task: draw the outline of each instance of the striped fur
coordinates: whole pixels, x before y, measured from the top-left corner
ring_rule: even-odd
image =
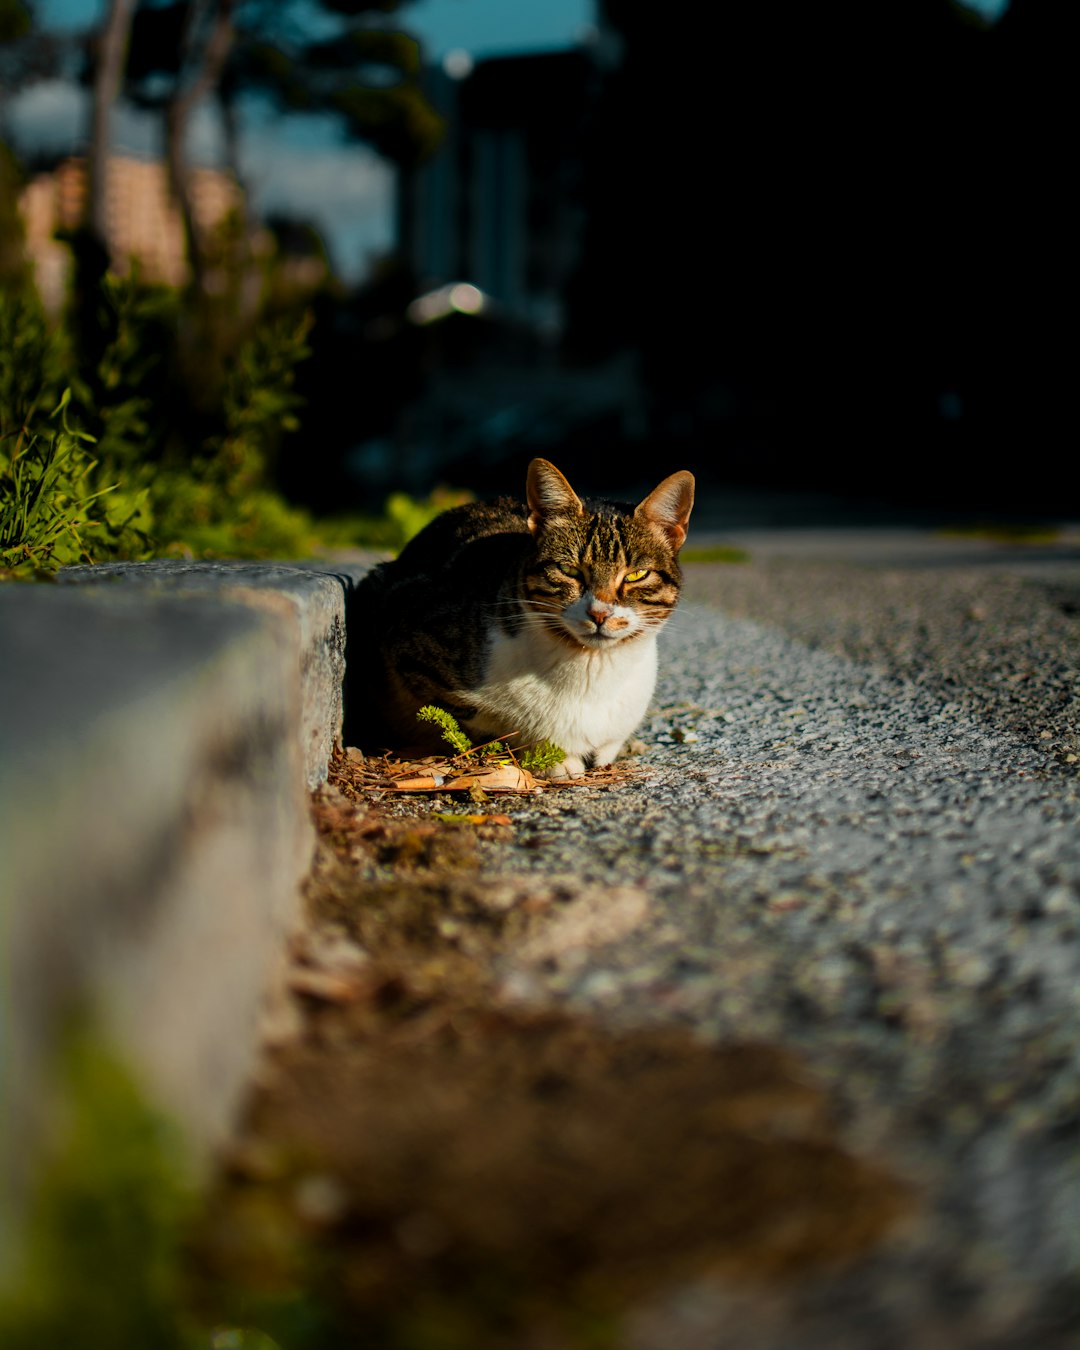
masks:
[[[474,740],[509,737],[521,745],[551,739],[568,753],[560,772],[576,775],[591,765],[610,762],[641,721],[656,683],[656,636],[677,603],[681,579],[678,559],[693,501],[693,477],[684,471],[668,478],[637,506],[581,500],[553,464],[535,459],[529,467],[525,506],[507,500],[459,507],[434,520],[395,560],[376,569],[359,588],[358,601],[373,648],[360,694],[368,712],[368,744],[416,745],[423,737],[415,712],[427,702],[452,711]]]

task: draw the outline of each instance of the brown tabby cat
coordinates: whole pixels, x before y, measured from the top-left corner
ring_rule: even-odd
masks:
[[[431,703],[450,711],[476,744],[497,737],[524,746],[548,739],[563,749],[567,758],[549,774],[571,777],[612,761],[638,725],[654,692],[657,668],[656,637],[677,603],[681,578],[677,555],[684,541],[694,496],[694,477],[686,470],[669,476],[637,506],[581,501],[560,471],[544,459],[534,459],[528,469],[526,507],[506,498],[491,504],[473,503],[444,512],[415,537],[395,561],[380,565],[362,581],[355,598],[371,648],[349,658],[361,662],[362,688],[350,690],[368,719],[359,739],[362,745],[418,745],[439,732],[416,721],[418,708]]]

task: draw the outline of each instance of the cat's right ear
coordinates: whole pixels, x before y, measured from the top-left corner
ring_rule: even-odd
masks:
[[[562,473],[551,462],[537,457],[529,465],[527,476],[527,501],[529,509],[528,527],[535,536],[549,518],[582,515],[584,511],[583,505]]]
[[[687,526],[694,502],[695,478],[690,472],[683,470],[668,477],[636,508],[635,515],[646,520],[651,527],[660,531],[667,540],[671,548],[677,553],[685,541],[687,533]]]

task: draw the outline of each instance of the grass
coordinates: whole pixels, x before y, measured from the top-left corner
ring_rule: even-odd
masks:
[[[679,559],[684,563],[713,563],[742,564],[750,561],[750,554],[745,550],[731,545],[713,545],[696,547],[692,546],[683,549]]]
[[[938,532],[945,537],[982,539],[992,542],[1023,546],[1053,544],[1061,539],[1060,527],[1043,522],[979,522],[971,525],[945,526]]]

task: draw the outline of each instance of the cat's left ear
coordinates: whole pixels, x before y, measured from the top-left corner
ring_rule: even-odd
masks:
[[[674,551],[678,552],[686,539],[688,522],[694,502],[695,478],[689,471],[680,471],[668,477],[644,499],[636,509],[635,515],[663,533]]]
[[[533,535],[538,532],[547,519],[558,516],[573,516],[583,514],[583,505],[562,473],[551,462],[537,457],[529,465],[527,476],[527,500],[529,508],[528,526]]]

